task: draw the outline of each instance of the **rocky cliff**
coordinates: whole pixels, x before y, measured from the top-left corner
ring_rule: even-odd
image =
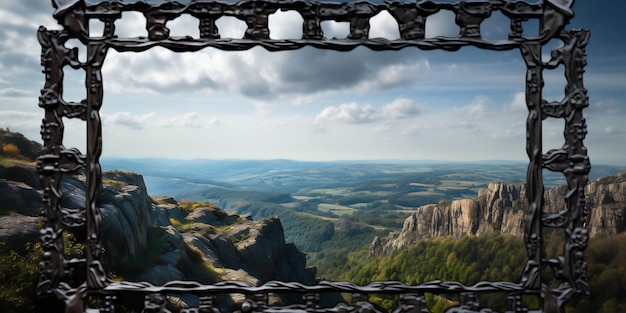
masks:
[[[194,204],[187,202],[180,202],[170,197],[153,198],[149,196],[142,175],[120,172],[105,172],[103,176],[102,216],[101,233],[103,248],[102,258],[111,275],[132,281],[144,281],[159,285],[174,280],[192,280],[204,283],[211,283],[222,280],[237,280],[260,284],[271,280],[294,281],[310,284],[316,284],[316,270],[306,266],[306,257],[293,244],[285,242],[282,225],[278,216],[256,221],[246,216],[228,213],[208,203]],[[0,164],[0,239],[9,249],[17,250],[28,242],[36,241],[39,233],[40,213],[42,190],[31,158],[21,153],[16,159]],[[79,212],[85,205],[85,177],[82,173],[66,174],[61,181],[62,207]],[[183,295],[174,302],[180,308],[188,305],[197,305],[197,298]],[[299,295],[282,295],[274,298],[271,302],[293,303],[302,300]],[[333,304],[341,300],[338,295],[327,295],[323,302]],[[232,303],[244,300],[236,298],[228,299]]]
[[[476,199],[467,199],[455,200],[449,203],[443,202],[418,207],[405,221],[401,231],[392,232],[386,237],[377,237],[371,242],[369,254],[371,258],[381,254],[388,254],[399,248],[411,246],[421,239],[448,236],[460,237],[464,235],[483,235],[495,232],[522,236],[525,222],[524,216],[528,203],[526,196],[526,189],[524,183],[490,183],[486,189],[480,190]],[[626,172],[614,176],[603,177],[591,182],[586,186],[587,206],[591,211],[589,222],[590,236],[606,236],[624,232],[626,227]],[[560,186],[545,191],[545,212],[557,212],[565,208],[565,200],[566,186]]]
[[[293,244],[285,242],[282,225],[278,216],[255,221],[246,216],[231,214],[209,204],[200,205],[182,204],[172,198],[151,198],[148,194],[141,174],[110,172],[103,175],[104,184],[101,210],[103,217],[101,228],[104,252],[103,260],[112,274],[133,281],[144,281],[159,285],[174,280],[192,280],[208,283],[224,280],[239,280],[259,284],[272,280],[295,281],[307,284],[316,284],[316,270],[306,266],[306,257]],[[0,184],[20,190],[9,198],[5,194],[0,211],[0,241],[7,243],[9,249],[16,249],[28,242],[38,239],[38,208],[35,204],[41,201],[41,192],[13,176],[9,180],[5,176]],[[84,206],[85,195],[84,176],[79,174],[65,177],[62,181],[63,207],[78,210]],[[273,300],[290,303],[298,301],[300,297],[289,298],[289,294]],[[178,305],[193,304],[194,298],[183,298]],[[21,167],[20,172],[30,172],[34,175],[34,168]],[[12,172],[16,169],[0,167],[0,173]],[[340,298],[335,297],[326,301],[335,302]]]

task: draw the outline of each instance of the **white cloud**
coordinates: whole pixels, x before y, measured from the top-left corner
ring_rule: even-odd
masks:
[[[260,48],[237,52],[206,49],[197,52],[177,54],[162,48],[154,48],[139,54],[110,52],[104,65],[103,72],[105,90],[116,94],[133,93],[153,94],[182,93],[206,96],[217,93],[242,95],[248,99],[270,101],[275,104],[295,101],[297,105],[308,102],[301,100],[330,94],[379,91],[408,86],[416,81],[416,77],[422,80],[427,79],[431,72],[430,62],[424,58],[416,59],[414,54],[403,51],[377,52],[365,49],[356,49],[350,53],[322,50],[309,47],[294,51],[270,53]]]
[[[400,132],[400,135],[405,136],[409,136],[425,134],[429,134],[433,131],[433,127],[434,126],[430,125],[416,124],[418,125],[412,125],[406,128]]]
[[[34,94],[30,91],[16,88],[3,88],[5,89],[0,89],[0,96],[9,97],[26,97],[31,96]]]
[[[626,130],[620,128],[616,128],[613,126],[607,126],[603,129],[605,134],[612,135],[621,135],[626,134]]]
[[[475,123],[474,123],[467,121],[462,121],[457,125],[464,129],[474,129],[478,127],[479,126]]]
[[[219,118],[213,117],[209,119],[208,124],[210,126],[217,126],[221,124],[221,120]]]
[[[328,121],[337,121],[352,124],[356,124],[369,123],[381,121],[386,122],[407,118],[418,115],[421,111],[422,107],[411,99],[405,98],[398,98],[393,101],[382,106],[382,110],[378,110],[370,104],[359,104],[355,102],[345,103],[338,106],[327,106],[316,116],[315,121],[317,123]],[[378,128],[380,131],[382,128]]]
[[[605,100],[601,100],[593,103],[589,106],[588,110],[594,113],[617,114],[623,113],[621,106],[619,101],[615,99],[607,99]]]
[[[394,100],[394,101],[383,106],[382,111],[382,115],[387,119],[403,119],[409,117],[414,116],[420,113],[422,109],[422,107],[411,99],[405,98],[398,98]]]
[[[431,69],[430,62],[426,59],[422,58],[410,63],[394,63],[381,66],[376,72],[376,73],[367,77],[366,80],[362,81],[357,89],[366,91],[371,90],[388,89],[414,83],[417,77],[423,78],[427,76]]]
[[[337,22],[333,20],[327,20],[320,23],[325,38],[337,38],[342,39],[347,37],[350,33],[349,28],[349,22]]]
[[[109,123],[127,127],[131,129],[138,130],[142,129],[147,126],[148,123],[153,122],[157,115],[153,112],[147,114],[141,115],[134,114],[129,112],[116,112],[111,115],[103,115],[103,124],[107,124]]]
[[[297,106],[304,105],[311,103],[314,99],[314,96],[310,95],[299,95],[301,96],[296,96],[293,101],[293,104]]]
[[[140,130],[148,127],[183,128],[200,128],[205,125],[210,126],[218,126],[221,122],[217,117],[212,117],[205,120],[198,113],[194,112],[187,113],[180,115],[168,117],[164,117],[153,112],[145,114],[136,114],[129,112],[116,112],[109,115],[103,115],[103,124],[112,124],[126,127],[135,130]]]
[[[192,112],[179,116],[175,116],[170,118],[166,118],[161,121],[161,124],[165,127],[177,127],[179,126],[193,128],[200,128],[203,124],[200,116],[196,112]],[[213,125],[219,124],[219,120],[213,121]],[[211,124],[211,120],[210,120],[208,124]]]
[[[360,105],[354,102],[338,105],[340,106],[329,106],[323,109],[317,116],[315,120],[317,122],[332,121],[338,121],[355,124],[366,123],[372,122],[378,120],[380,116],[373,106],[368,104],[364,105]]]
[[[0,111],[0,127],[9,127],[13,129],[38,129],[41,124],[41,120],[44,112],[30,112],[10,110],[8,111]]]
[[[504,110],[508,112],[512,112],[527,111],[526,98],[526,96],[524,92],[519,92],[514,94],[514,96],[512,101],[504,104]]]
[[[398,39],[400,38],[399,28],[397,23],[390,14],[386,11],[382,11],[370,19],[370,25],[369,38],[375,38],[379,37],[391,40]]]
[[[270,30],[270,38],[275,39],[300,39],[302,36],[302,30],[303,18],[298,12],[294,11],[278,11],[269,17],[268,25]]]
[[[521,134],[520,130],[507,128],[508,129],[504,129],[492,132],[491,137],[494,138],[506,139],[515,138],[519,137]]]
[[[452,11],[442,10],[435,14],[428,17],[426,21],[425,28],[425,37],[430,38],[438,36],[446,36],[453,37],[459,35],[460,28],[456,24],[454,21],[455,19],[455,15]]]
[[[459,112],[468,116],[471,117],[477,118],[485,116],[487,112],[487,105],[489,98],[485,96],[476,96],[472,102],[464,106],[455,108],[455,111]]]

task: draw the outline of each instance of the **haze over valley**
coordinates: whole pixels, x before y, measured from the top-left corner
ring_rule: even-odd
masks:
[[[287,240],[291,240],[310,257],[316,257],[312,252],[320,252],[326,241],[332,242],[337,230],[363,235],[361,245],[368,245],[375,235],[385,236],[391,231],[401,229],[406,218],[419,207],[430,204],[447,203],[457,199],[477,198],[479,191],[494,182],[521,183],[525,180],[527,163],[511,161],[443,162],[429,160],[415,161],[399,161],[381,160],[359,161],[311,162],[287,160],[186,160],[151,158],[138,159],[104,158],[101,162],[105,170],[118,170],[142,173],[151,196],[165,195],[192,201],[207,201],[226,210],[240,214],[249,213],[256,219],[278,214],[283,223]],[[590,180],[624,171],[626,166],[604,165],[598,164],[591,167]],[[544,182],[547,188],[563,185],[565,181],[563,175],[544,170]],[[312,227],[310,234],[302,231]],[[352,244],[360,240],[353,239]]]

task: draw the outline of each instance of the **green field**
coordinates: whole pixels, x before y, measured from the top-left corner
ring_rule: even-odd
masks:
[[[324,212],[329,212],[334,214],[338,216],[351,215],[357,210],[355,208],[334,204],[323,203],[318,205],[318,210]]]

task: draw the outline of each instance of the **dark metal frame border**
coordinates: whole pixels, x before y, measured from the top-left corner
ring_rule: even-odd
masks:
[[[37,165],[44,188],[43,226],[40,234],[44,252],[37,291],[39,296],[53,295],[65,302],[66,312],[82,312],[88,310],[87,297],[101,297],[99,312],[114,312],[117,296],[123,293],[145,294],[145,312],[165,312],[164,295],[183,292],[200,295],[200,306],[184,312],[215,312],[213,295],[227,293],[247,294],[248,299],[241,308],[241,312],[264,312],[271,310],[318,312],[353,312],[372,307],[363,295],[375,293],[389,293],[401,296],[397,312],[428,312],[424,298],[424,292],[457,294],[461,304],[447,312],[495,312],[480,305],[478,295],[484,292],[502,292],[508,295],[513,313],[529,312],[522,302],[524,294],[540,298],[540,312],[561,312],[566,302],[575,297],[587,297],[590,292],[584,253],[588,239],[587,228],[588,209],[585,205],[584,188],[588,181],[590,163],[583,141],[587,133],[583,110],[589,104],[583,78],[586,56],[585,50],[590,34],[588,30],[564,30],[573,15],[573,0],[543,0],[538,2],[486,0],[452,3],[390,1],[380,4],[365,2],[334,3],[298,0],[244,0],[234,3],[211,0],[194,0],[183,3],[166,0],[159,2],[108,0],[90,2],[83,0],[53,0],[54,15],[63,29],[52,31],[40,26],[38,37],[42,47],[41,62],[46,79],[38,104],[45,112],[41,128],[43,147]],[[469,286],[454,282],[434,281],[412,286],[397,282],[375,282],[363,287],[349,282],[321,282],[312,286],[291,282],[271,282],[258,286],[232,281],[207,285],[186,281],[174,281],[158,287],[146,283],[114,282],[108,278],[100,260],[100,240],[99,227],[102,219],[99,208],[102,185],[102,175],[99,160],[102,150],[102,129],[99,111],[103,100],[101,69],[108,50],[140,52],[159,45],[176,52],[195,51],[208,47],[224,50],[246,50],[258,45],[270,51],[294,50],[306,46],[347,52],[361,45],[376,50],[397,50],[408,47],[454,51],[466,46],[497,51],[519,49],[526,64],[527,141],[526,148],[529,160],[526,182],[528,203],[524,237],[528,259],[519,282],[482,282]],[[60,180],[63,174],[83,168],[87,172],[85,209],[77,212],[61,206]],[[295,10],[304,18],[302,39],[278,40],[269,38],[268,17],[278,10]],[[567,181],[566,207],[555,213],[544,212],[542,169],[564,173]],[[455,37],[425,38],[425,22],[429,16],[442,10],[453,12],[461,33]],[[115,22],[125,10],[141,12],[146,18],[147,37],[119,38],[115,35]],[[542,98],[543,72],[563,65],[567,82],[562,100],[550,103]],[[63,99],[63,77],[66,66],[86,72],[86,98],[75,103]],[[64,118],[76,118],[87,122],[87,153],[63,146]],[[384,9],[398,22],[401,39],[369,38],[369,19]],[[481,37],[480,23],[497,10],[510,19],[511,31],[507,40],[493,41]],[[542,121],[548,118],[559,118],[565,121],[563,147],[542,152]],[[63,231],[80,227],[87,233],[84,259],[66,260],[63,253]],[[185,13],[199,20],[200,38],[170,36],[166,23]],[[243,39],[221,38],[215,22],[220,16],[232,16],[246,22],[247,28]],[[562,256],[546,258],[543,247],[543,228],[563,229],[565,236]],[[302,293],[306,304],[280,308],[268,308],[266,295],[270,293],[293,292]],[[317,294],[328,291],[353,293],[353,304],[320,309]],[[350,32],[346,39],[326,39],[320,25],[325,20],[350,22]],[[64,44],[70,39],[77,39],[87,47],[87,61],[79,61],[76,48],[68,49]],[[553,39],[560,39],[564,45],[551,51],[551,59],[545,63],[541,58],[543,45]],[[523,21],[539,20],[539,34],[529,37],[523,35]],[[79,267],[87,270],[85,282],[69,284],[70,273]],[[93,36],[89,31],[89,20],[98,20],[104,23],[103,35]],[[551,270],[560,282],[559,286],[549,286],[543,274],[545,270]]]

